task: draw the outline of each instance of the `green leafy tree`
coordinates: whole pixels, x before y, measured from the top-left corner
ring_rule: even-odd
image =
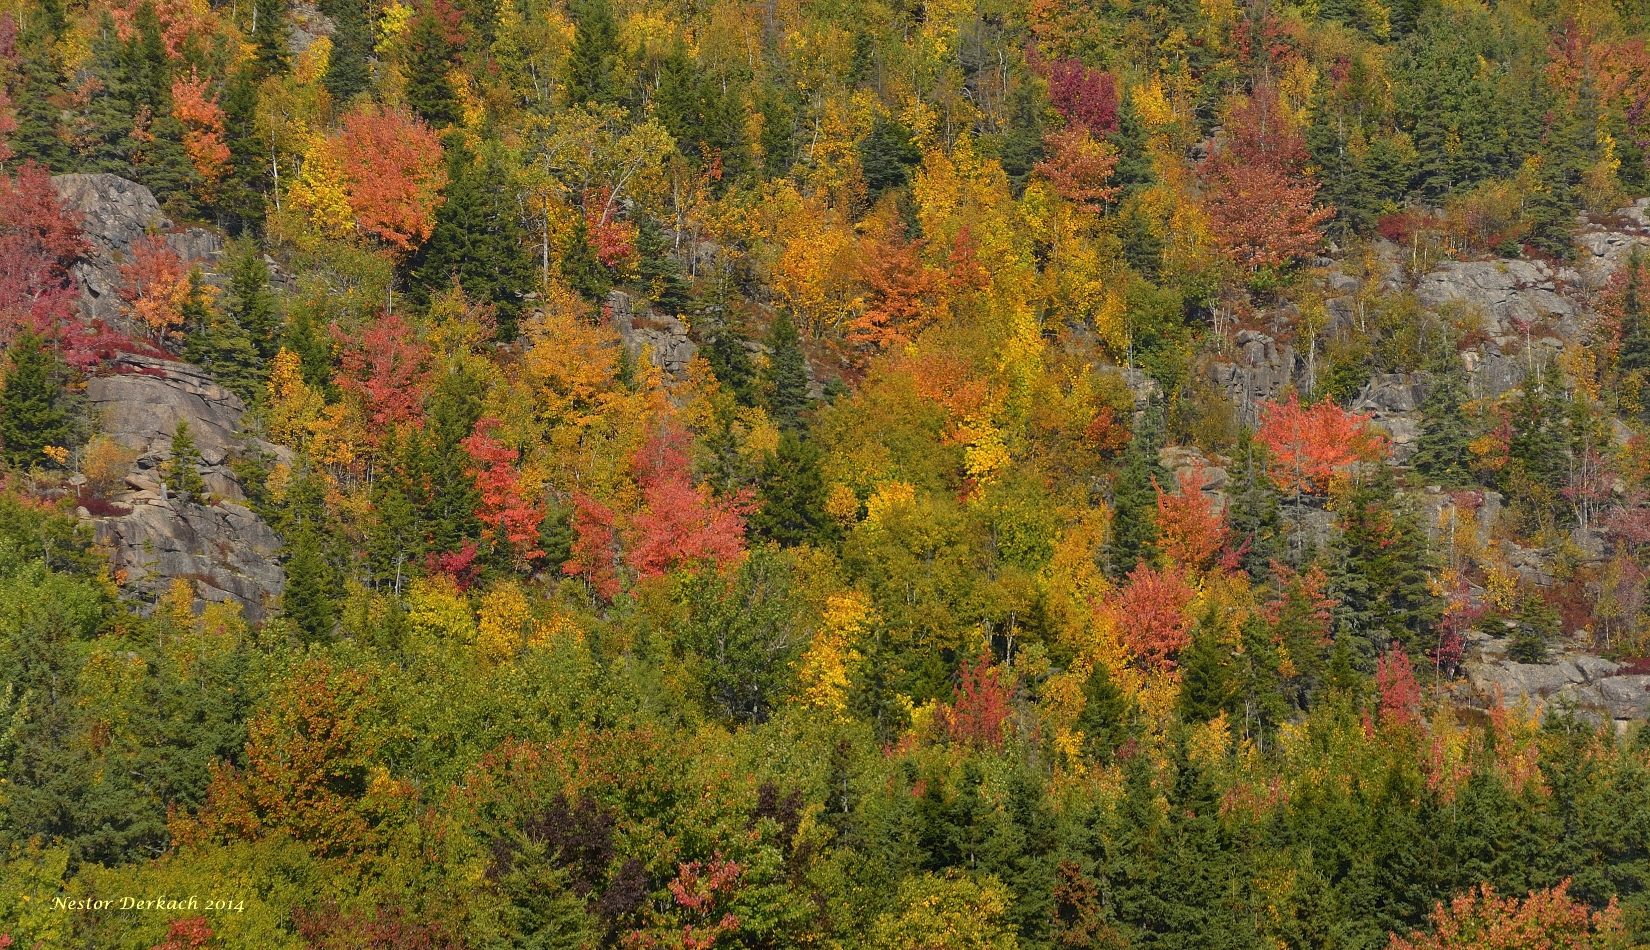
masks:
[[[337,103],[347,103],[370,88],[371,80],[369,58],[372,52],[372,31],[365,4],[359,0],[331,0],[320,5],[322,10],[334,23],[334,30],[331,36],[332,46],[322,84]]]
[[[1156,487],[1173,484],[1169,472],[1163,465],[1158,452],[1161,436],[1158,423],[1159,412],[1148,408],[1146,420],[1134,434],[1124,455],[1124,464],[1113,485],[1112,525],[1108,547],[1108,563],[1113,577],[1123,577],[1143,561],[1149,564],[1155,561],[1157,554],[1158,531],[1156,521]]]
[[[290,25],[287,20],[287,5],[285,0],[254,0],[252,7],[252,21],[250,31],[250,41],[255,46],[254,62],[261,76],[275,76],[284,74],[290,70],[291,63],[290,44]]]
[[[1508,656],[1521,663],[1540,663],[1546,658],[1550,645],[1559,636],[1561,623],[1558,611],[1536,591],[1527,591],[1520,599],[1516,622],[1507,650]]]
[[[406,96],[407,102],[414,112],[435,128],[444,128],[458,123],[462,117],[450,75],[456,51],[452,33],[454,25],[445,22],[442,13],[446,8],[437,6],[434,0],[425,0],[417,9],[407,35],[408,48]]]

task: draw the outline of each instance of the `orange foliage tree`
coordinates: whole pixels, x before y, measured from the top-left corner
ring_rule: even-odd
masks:
[[[180,259],[166,244],[162,236],[150,234],[132,245],[132,259],[120,267],[123,282],[118,292],[125,303],[127,312],[158,341],[183,322],[182,308],[187,301],[190,290],[189,276]]]
[[[642,578],[661,575],[677,567],[704,562],[721,565],[737,561],[744,556],[744,514],[750,510],[749,496],[741,494],[728,502],[714,498],[708,485],[694,487],[690,479],[691,468],[686,450],[687,434],[669,426],[660,428],[635,455],[632,463],[646,507],[633,518],[624,561]]]
[[[943,275],[927,267],[920,258],[921,243],[905,240],[903,229],[896,226],[886,236],[870,245],[861,260],[861,276],[869,290],[866,310],[851,321],[847,336],[853,344],[883,349],[904,344],[926,322],[937,303],[935,296]]]
[[[471,460],[469,471],[481,496],[481,503],[477,513],[484,526],[484,536],[495,549],[508,549],[519,568],[545,555],[538,547],[539,529],[546,515],[543,506],[523,491],[521,474],[516,466],[520,451],[498,441],[495,434],[502,423],[492,417],[477,421],[473,434],[462,443]]]
[[[357,227],[385,244],[396,257],[410,254],[431,235],[447,181],[439,138],[423,121],[400,109],[368,106],[347,116],[339,133],[327,141],[327,156],[339,167]]]
[[[171,84],[172,115],[184,125],[183,148],[203,182],[202,195],[210,201],[216,194],[218,186],[227,172],[230,151],[223,138],[225,114],[217,103],[215,95],[208,95],[209,80],[201,78],[195,69],[191,68],[189,77],[176,76]]]
[[[258,839],[283,832],[308,845],[318,856],[348,856],[375,845],[377,820],[409,803],[412,790],[403,783],[369,774],[378,744],[367,723],[372,706],[367,673],[335,667],[325,658],[304,661],[275,686],[265,705],[249,725],[245,770],[223,763],[213,764],[206,805],[193,822],[174,814],[171,824],[174,838],[187,846],[218,838]]]
[[[1142,562],[1129,574],[1126,585],[1117,591],[1102,609],[1109,614],[1125,643],[1147,666],[1168,671],[1175,667],[1174,655],[1190,641],[1191,620],[1187,609],[1195,593],[1182,574],[1175,570],[1159,571]]]
[[[1595,912],[1567,895],[1568,879],[1554,887],[1532,892],[1524,899],[1498,897],[1488,883],[1453,899],[1448,908],[1439,902],[1431,915],[1433,933],[1417,931],[1406,938],[1391,934],[1389,950],[1596,950],[1624,950],[1632,945],[1614,898],[1604,910]]]
[[[1157,485],[1157,524],[1159,532],[1159,547],[1172,563],[1190,571],[1202,571],[1209,567],[1226,542],[1228,531],[1224,516],[1202,492],[1207,479],[1202,469],[1195,472],[1187,470],[1178,475],[1178,494],[1170,494]]]
[[[339,388],[357,396],[371,426],[367,434],[368,442],[376,446],[390,427],[420,420],[430,380],[430,351],[399,314],[381,315],[363,330],[348,334],[335,325],[331,329],[333,338],[340,345],[340,370],[335,380]]]
[[[1353,463],[1379,460],[1387,445],[1385,436],[1368,425],[1370,416],[1349,412],[1328,400],[1306,407],[1301,406],[1298,395],[1291,393],[1287,401],[1281,403],[1261,402],[1261,426],[1256,436],[1269,448],[1269,473],[1282,491],[1313,495],[1326,493],[1332,479]]]
[[[1316,206],[1318,184],[1303,173],[1308,155],[1303,139],[1280,104],[1276,89],[1263,85],[1233,111],[1226,126],[1227,136],[1205,163],[1202,172],[1206,208],[1212,229],[1223,250],[1236,263],[1251,271],[1269,267],[1280,267],[1311,253],[1322,242],[1322,226],[1335,215],[1333,206]]]
[[[1103,204],[1116,196],[1121,188],[1108,185],[1119,157],[1116,148],[1104,140],[1096,140],[1086,128],[1073,127],[1065,130],[1051,133],[1044,138],[1050,158],[1034,165],[1035,172],[1049,182],[1057,193],[1085,210],[1099,213]]]

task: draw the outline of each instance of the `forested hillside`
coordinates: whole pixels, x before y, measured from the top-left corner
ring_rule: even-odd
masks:
[[[75,0],[0,0],[0,947],[768,950],[1631,948],[1650,936],[1650,199],[1650,9],[1637,0],[1256,0]]]

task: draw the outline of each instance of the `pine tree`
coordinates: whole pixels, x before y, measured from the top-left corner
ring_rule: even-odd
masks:
[[[660,66],[656,90],[652,98],[655,117],[676,140],[682,154],[698,158],[701,136],[698,94],[698,78],[685,44],[678,40],[673,45]]]
[[[281,320],[276,297],[271,287],[271,274],[267,263],[256,242],[248,236],[231,243],[229,250],[229,297],[227,312],[234,323],[248,335],[260,360],[272,359],[280,347]]]
[[[921,153],[913,143],[909,131],[895,119],[885,116],[878,116],[870,130],[860,142],[858,147],[865,183],[873,200],[886,190],[903,186],[909,181],[910,171],[921,159]]]
[[[1432,556],[1414,513],[1399,500],[1391,473],[1383,468],[1373,477],[1365,478],[1337,502],[1337,536],[1331,550],[1335,556],[1329,565],[1329,594],[1340,602],[1334,612],[1338,639],[1349,639],[1366,663],[1392,643],[1401,643],[1410,655],[1420,655],[1436,647],[1442,604],[1431,588]]]
[[[366,553],[372,581],[378,589],[388,588],[399,594],[416,569],[422,565],[425,553],[424,539],[418,523],[418,512],[412,500],[412,486],[398,463],[402,447],[398,438],[391,432],[380,447],[380,455],[384,460],[372,485],[372,505],[373,519],[367,532]]]
[[[296,626],[300,639],[307,643],[330,641],[336,626],[329,581],[329,571],[315,527],[305,524],[288,543],[289,557],[285,566],[287,578],[282,597],[282,612]]]
[[[788,314],[782,313],[775,318],[771,327],[769,344],[771,349],[768,368],[764,380],[767,392],[767,407],[770,418],[783,429],[796,430],[803,426],[803,416],[809,405],[809,379],[806,360],[801,347],[800,335]]]
[[[46,463],[45,447],[68,448],[73,437],[72,417],[63,404],[63,366],[57,355],[36,335],[25,332],[17,337],[11,346],[0,399],[0,448],[7,463],[16,469]]]
[[[1438,375],[1421,408],[1422,422],[1419,449],[1410,464],[1431,483],[1449,487],[1464,487],[1476,483],[1472,471],[1473,457],[1469,447],[1473,437],[1461,406],[1461,389],[1455,373],[1445,372]]]
[[[566,88],[569,104],[575,106],[616,103],[621,94],[614,74],[620,52],[617,26],[608,0],[580,0],[575,7],[575,40],[569,57]]]
[[[245,64],[229,76],[220,101],[224,114],[225,143],[230,151],[229,174],[221,186],[216,208],[225,229],[231,234],[245,234],[263,221],[265,209],[264,195],[271,183],[272,172],[265,142],[259,132],[259,86],[254,65]],[[262,354],[266,359],[274,354]]]
[[[1259,578],[1268,570],[1272,561],[1285,556],[1280,497],[1266,470],[1266,446],[1254,439],[1252,431],[1245,428],[1233,453],[1239,465],[1231,478],[1226,515],[1239,556],[1239,566],[1253,578]]]
[[[190,294],[182,309],[186,334],[183,357],[211,372],[214,380],[240,397],[245,404],[251,405],[265,394],[266,379],[262,360],[251,335],[231,315],[211,305],[205,298],[199,268],[191,272]]]
[[[1237,656],[1234,681],[1235,704],[1241,713],[1242,734],[1262,751],[1280,723],[1286,720],[1290,711],[1283,687],[1282,660],[1271,631],[1261,617],[1252,614],[1241,626],[1240,635],[1242,650]]]
[[[11,99],[16,112],[17,126],[8,140],[17,162],[32,161],[57,173],[69,171],[71,159],[69,148],[58,128],[62,110],[52,104],[62,94],[58,77],[47,56],[40,52],[32,51],[21,57],[16,67],[16,77],[11,87]]]
[[[691,305],[688,283],[682,277],[680,267],[672,256],[662,227],[651,215],[641,214],[637,216],[638,231],[636,240],[637,264],[637,281],[644,286],[646,293],[656,309],[667,314],[679,314]]]
[[[570,286],[588,301],[598,302],[605,298],[611,288],[612,270],[600,262],[592,245],[590,232],[583,216],[575,217],[573,225],[562,238],[559,265],[562,276]]]
[[[1085,753],[1095,760],[1105,760],[1120,746],[1134,736],[1136,706],[1117,685],[1105,664],[1097,662],[1084,685],[1084,708],[1077,725],[1084,735]]]
[[[431,296],[457,283],[469,300],[493,304],[497,308],[499,340],[514,340],[525,295],[538,279],[527,250],[528,239],[517,215],[508,170],[496,148],[489,148],[478,164],[461,148],[452,148],[446,200],[438,212],[434,230],[412,265],[414,283],[411,288],[416,301],[425,306]]]
[[[781,436],[777,450],[766,454],[759,480],[761,507],[749,517],[750,528],[759,536],[770,539],[786,547],[807,543],[818,545],[828,543],[837,532],[836,522],[825,512],[826,486],[820,467],[821,451],[812,442],[804,441],[793,431],[784,431]]]
[[[285,0],[253,0],[252,26],[249,39],[256,49],[254,59],[259,74],[266,77],[282,75],[290,70],[290,27],[286,18],[287,11]]]
[[[200,502],[205,499],[205,486],[199,470],[202,463],[202,456],[194,441],[186,418],[180,417],[170,443],[170,454],[163,468],[163,480],[167,489],[182,500]]]
[[[1234,681],[1232,649],[1221,642],[1217,626],[1219,617],[1207,616],[1199,620],[1190,642],[1180,655],[1181,687],[1177,708],[1181,720],[1188,723],[1206,722],[1232,707],[1242,683]]]

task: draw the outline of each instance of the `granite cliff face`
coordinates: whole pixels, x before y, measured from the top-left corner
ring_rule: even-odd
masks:
[[[98,541],[108,546],[117,575],[129,592],[148,600],[179,578],[189,581],[203,600],[239,602],[249,620],[266,618],[284,586],[284,574],[276,556],[282,543],[270,528],[244,504],[247,495],[228,462],[236,453],[280,455],[284,450],[248,437],[242,422],[247,409],[237,396],[215,383],[204,370],[180,361],[125,352],[105,365],[86,384],[86,396],[94,411],[99,431],[134,456],[122,488],[80,513],[94,525]],[[120,267],[147,233],[159,234],[181,259],[210,268],[222,252],[222,240],[215,233],[199,228],[172,231],[148,188],[112,175],[66,175],[53,177],[53,185],[67,206],[80,214],[92,252],[74,268],[85,313],[118,329],[131,330],[119,306]],[[180,499],[164,490],[160,468],[171,455],[171,441],[179,420],[186,420],[202,457],[207,499]]]

